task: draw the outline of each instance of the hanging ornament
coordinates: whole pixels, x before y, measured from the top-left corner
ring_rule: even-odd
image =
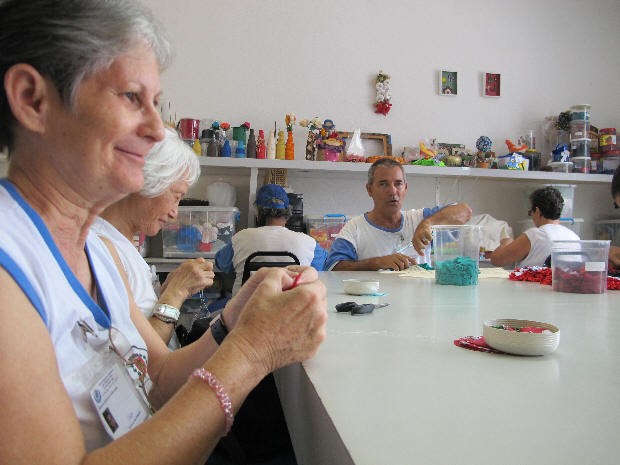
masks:
[[[376,90],[375,109],[375,113],[382,114],[386,117],[392,106],[390,102],[391,97],[390,86],[390,76],[386,74],[382,71],[380,71],[376,78],[376,82],[375,86]]]

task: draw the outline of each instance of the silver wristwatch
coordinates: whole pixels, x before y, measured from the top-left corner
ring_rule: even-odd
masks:
[[[179,309],[167,304],[157,304],[153,311],[153,316],[158,319],[166,323],[176,323],[180,317],[180,313]]]

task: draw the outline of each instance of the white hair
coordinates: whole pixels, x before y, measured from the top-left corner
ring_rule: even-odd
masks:
[[[155,144],[147,156],[143,170],[144,184],[140,194],[146,197],[156,197],[160,195],[174,183],[182,180],[187,182],[189,186],[193,185],[198,179],[200,175],[200,164],[197,156],[191,148],[182,140],[174,129],[166,128],[164,139]]]

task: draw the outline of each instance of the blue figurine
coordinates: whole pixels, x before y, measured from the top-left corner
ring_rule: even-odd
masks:
[[[555,148],[555,149],[552,150],[553,157],[553,161],[556,162],[569,162],[570,152],[567,145],[565,144],[557,144]]]
[[[228,139],[226,139],[222,147],[220,154],[221,157],[231,157],[231,148]]]

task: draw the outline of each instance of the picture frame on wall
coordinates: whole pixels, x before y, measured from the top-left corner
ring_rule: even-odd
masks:
[[[439,71],[439,94],[446,96],[454,96],[458,95],[458,72],[454,71],[444,70],[443,69]]]
[[[482,78],[482,86],[483,96],[488,97],[501,97],[501,74],[496,72],[484,72]]]

